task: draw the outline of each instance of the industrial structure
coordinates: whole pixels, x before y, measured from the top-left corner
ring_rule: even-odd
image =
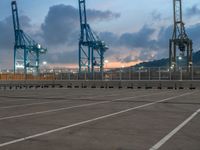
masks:
[[[170,39],[169,46],[169,64],[171,69],[175,71],[178,67],[177,61],[177,51],[179,48],[180,52],[178,59],[180,60],[185,57],[185,52],[187,61],[186,59],[187,64],[183,67],[187,66],[189,72],[190,70],[191,72],[192,64],[192,59],[193,43],[186,33],[182,15],[182,0],[173,0],[174,21],[174,26],[172,39]]]
[[[35,41],[31,39],[31,37],[26,34],[20,27],[18,12],[17,4],[16,1],[12,1],[11,4],[13,20],[14,30],[15,36],[14,55],[14,70],[15,74],[17,72],[24,71],[24,74],[26,74],[30,72],[35,74],[39,74],[40,55],[46,53],[47,49],[43,48],[40,44],[36,43]]]
[[[108,48],[105,43],[105,42],[100,40],[100,39],[92,30],[87,22],[86,4],[85,0],[79,0],[79,7],[80,23],[81,33],[79,41],[79,72],[86,71],[86,70],[89,72],[94,72],[95,69],[97,69],[101,71],[103,71],[104,67],[104,54],[105,52]]]

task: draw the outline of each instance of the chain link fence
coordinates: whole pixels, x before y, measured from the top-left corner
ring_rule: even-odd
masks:
[[[132,67],[128,67],[130,68],[107,68],[102,72],[98,71],[100,70],[94,70],[96,71],[87,73],[89,72],[87,70],[80,72],[76,69],[43,69],[39,71],[41,72],[37,75],[32,72],[29,72],[26,76],[22,73],[15,73],[15,74],[11,71],[7,70],[1,71],[0,76],[0,80],[106,80],[110,81],[115,80],[200,80],[200,67],[193,67],[189,73],[187,69],[187,68],[182,67],[175,71],[168,68],[161,67],[159,68],[146,68],[142,67],[138,68]]]

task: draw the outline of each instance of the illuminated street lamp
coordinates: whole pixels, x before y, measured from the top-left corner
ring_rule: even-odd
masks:
[[[37,46],[38,49],[41,49],[41,45],[39,43]]]
[[[175,65],[173,64],[171,67],[171,69],[174,69]]]
[[[43,61],[42,64],[44,72],[47,71],[48,67],[47,65],[48,65],[47,61]]]
[[[45,61],[42,62],[43,65],[47,65],[47,62]]]
[[[178,57],[178,63],[179,71],[181,68],[181,62],[183,58],[181,55]]]
[[[107,66],[109,62],[110,61],[106,60],[104,61],[105,65],[105,68],[107,68]]]
[[[107,60],[103,61],[106,63],[109,63],[109,61]]]

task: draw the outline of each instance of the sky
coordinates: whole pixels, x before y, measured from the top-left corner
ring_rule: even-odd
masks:
[[[134,64],[145,61],[149,61],[168,57],[168,42],[172,34],[173,13],[172,0],[139,0],[86,0],[87,7],[88,21],[91,27],[99,36],[109,46],[109,50],[105,53],[105,57],[109,62],[106,67],[117,67],[134,65]],[[80,34],[78,12],[78,0],[17,0],[21,26],[25,32],[31,36],[35,40],[48,48],[48,53],[42,57],[42,61],[47,61],[49,65],[65,67],[77,66],[78,62],[78,40]],[[13,68],[13,54],[14,36],[12,24],[10,0],[0,0],[0,69]],[[194,51],[200,50],[200,0],[183,0],[184,21],[186,25],[186,29],[189,37],[193,39],[194,45]]]

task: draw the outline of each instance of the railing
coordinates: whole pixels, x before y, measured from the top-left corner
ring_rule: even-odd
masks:
[[[200,67],[193,67],[190,72],[186,68],[182,67],[175,71],[168,68],[162,68],[164,67],[156,68],[142,68],[144,67],[138,68],[131,67],[129,68],[118,68],[106,69],[102,72],[101,73],[98,69],[93,72],[88,73],[87,70],[78,73],[78,69],[45,69],[41,70],[39,75],[34,75],[34,73],[30,73],[26,75],[22,73],[17,73],[15,74],[11,71],[2,71],[0,74],[0,80],[109,80],[161,80],[200,80]]]

